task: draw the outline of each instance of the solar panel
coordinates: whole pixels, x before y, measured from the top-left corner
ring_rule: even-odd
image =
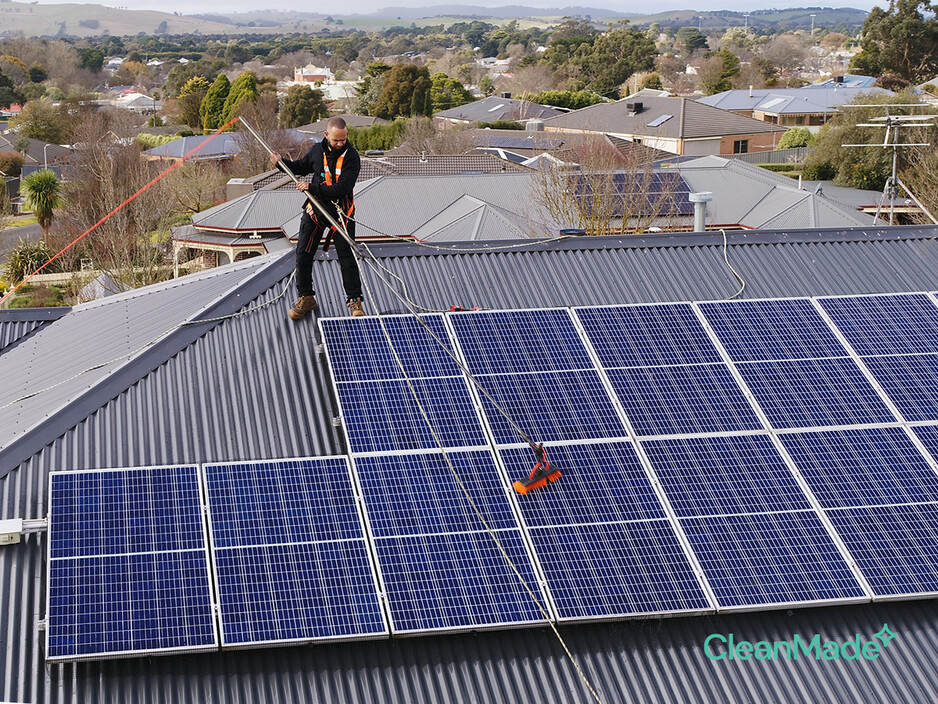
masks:
[[[446,447],[485,446],[487,442],[465,380],[461,377],[439,377],[441,378],[379,381],[337,383],[336,387],[344,425],[352,453],[436,448],[438,439]],[[420,406],[428,414],[436,434],[435,438],[421,411]],[[420,401],[419,407],[414,399],[412,387]]]
[[[577,620],[666,613],[677,613],[712,610],[706,595],[631,443],[625,442],[550,445],[547,449],[548,460],[563,471],[562,479],[546,490],[515,498],[531,539],[532,548],[545,574],[548,589],[561,620]],[[510,476],[521,476],[530,470],[533,456],[529,448],[503,448],[498,451]]]
[[[710,363],[722,362],[722,358],[689,304],[653,305],[604,307],[574,309],[574,313],[581,322],[588,338],[604,368]]]
[[[586,369],[591,369],[593,364],[567,310],[523,310],[517,311],[457,313],[450,317],[468,368],[472,374],[491,374]]]
[[[850,600],[865,600],[863,589],[768,435],[750,435],[646,441],[642,444],[722,610]]]
[[[664,114],[654,119],[648,123],[647,127],[655,127],[659,126],[667,121],[674,116],[669,114]]]
[[[462,491],[442,453],[387,454],[355,458],[355,469],[361,486],[368,524],[386,597],[393,633],[409,633],[543,623],[543,617],[528,589],[546,604],[506,492],[490,450],[448,452],[448,458],[493,533],[489,533]],[[500,543],[518,574],[499,549]]]
[[[809,359],[805,360],[740,363],[737,368],[775,428],[798,428],[890,423],[897,420],[855,363],[849,359]]]
[[[654,367],[607,370],[610,381],[636,433],[641,436],[709,432],[753,430],[762,429],[762,424],[726,365],[694,365],[683,367]]]
[[[229,463],[204,465],[211,538],[223,646],[238,647],[377,637],[387,634],[374,573],[346,457],[323,457],[303,459]]]
[[[903,295],[842,297],[818,299],[821,305],[860,356],[869,355],[938,352],[938,308],[926,293]]]
[[[877,506],[830,510],[828,515],[853,556],[877,597],[925,597],[938,595],[938,503]]]
[[[811,505],[792,473],[768,437],[764,435],[749,435],[643,441],[642,445],[678,518],[696,516],[810,510]]]
[[[445,342],[451,352],[449,337],[440,314],[421,316],[432,332],[432,336],[413,316],[385,316],[381,319],[373,317],[362,320],[350,318],[319,319],[320,326],[334,379],[339,382],[396,379],[405,379],[396,358],[403,363],[408,378],[422,378],[461,375],[461,370],[449,354],[442,348],[437,340]],[[387,336],[391,338],[397,358],[387,342]]]
[[[783,513],[745,514],[682,519],[681,524],[723,610],[765,607],[775,607],[822,602],[856,602],[867,601],[865,594],[817,515],[809,510]]]
[[[815,358],[843,357],[849,354],[808,299],[788,299],[781,300],[738,301],[700,304],[700,308],[731,358],[740,362]]]
[[[52,473],[50,479],[46,654],[48,660],[75,660],[132,655],[214,650],[217,644],[197,465]]]
[[[876,380],[907,421],[938,420],[938,355],[925,354],[888,357],[866,357],[862,359]]]
[[[528,436],[540,441],[547,440],[555,441],[600,438],[619,438],[627,436],[627,432],[618,415],[598,373],[590,370],[487,376],[476,377],[479,384],[491,394],[512,420],[520,426]],[[481,396],[484,411],[497,444],[514,444],[520,440],[518,433],[486,396]]]
[[[781,441],[824,508],[838,508],[903,503],[938,501],[938,476],[902,428],[864,428],[858,429],[786,434],[780,436]],[[917,429],[933,436],[934,429]]]

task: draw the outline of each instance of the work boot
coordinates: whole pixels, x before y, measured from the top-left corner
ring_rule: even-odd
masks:
[[[297,321],[304,317],[307,313],[316,309],[318,305],[317,301],[313,295],[308,295],[304,296],[300,296],[293,305],[293,307],[289,310],[288,315],[292,320]]]
[[[366,314],[363,308],[363,300],[360,296],[359,298],[353,298],[348,300],[348,305],[351,316],[357,317],[365,316]]]

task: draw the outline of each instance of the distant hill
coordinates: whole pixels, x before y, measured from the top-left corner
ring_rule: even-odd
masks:
[[[601,8],[574,6],[544,9],[518,5],[489,8],[466,5],[439,5],[420,8],[389,7],[366,15],[323,14],[292,11],[257,10],[246,13],[212,13],[185,15],[145,10],[125,10],[94,4],[34,4],[9,0],[0,0],[0,37],[17,33],[33,36],[55,37],[60,36],[82,37],[103,35],[178,34],[312,33],[325,29],[356,29],[379,31],[396,25],[416,23],[420,25],[447,23],[476,19],[502,24],[513,18],[522,19],[522,26],[556,24],[563,16],[580,16],[600,21],[627,18],[635,25],[646,26],[656,22],[662,27],[701,25],[704,29],[743,26],[746,13],[727,11],[701,12],[693,10],[665,12],[652,15],[627,14]],[[749,12],[748,25],[755,28],[802,29],[811,27],[811,14],[815,14],[815,26],[843,31],[861,26],[868,13],[862,10],[845,8],[797,8]]]

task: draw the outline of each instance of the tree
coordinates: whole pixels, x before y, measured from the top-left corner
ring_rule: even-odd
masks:
[[[299,127],[316,121],[328,115],[328,109],[323,100],[325,94],[320,90],[315,90],[307,85],[294,85],[289,88],[280,112],[280,125],[286,128]]]
[[[892,161],[892,150],[876,146],[865,148],[843,147],[844,144],[874,144],[882,141],[883,132],[858,126],[884,114],[882,107],[871,107],[887,103],[897,106],[890,108],[890,114],[908,114],[910,109],[898,106],[904,104],[921,102],[915,94],[902,93],[897,95],[861,95],[851,104],[855,106],[872,106],[845,108],[818,133],[817,141],[810,151],[805,163],[805,173],[810,178],[819,175],[828,175],[838,184],[860,189],[881,191],[891,173]],[[933,128],[911,128],[898,134],[900,141],[917,142],[935,142],[936,135]],[[908,168],[910,149],[901,149],[897,152],[899,173]]]
[[[349,128],[348,133],[349,140],[360,153],[370,150],[387,150],[396,147],[399,139],[408,121],[404,120],[396,120],[387,124],[378,124],[363,128]]]
[[[19,244],[14,247],[5,266],[5,275],[9,284],[16,285],[49,262],[54,253],[43,240],[33,243],[21,239]]]
[[[20,176],[25,160],[23,156],[15,151],[11,152],[0,152],[0,172],[7,176]],[[6,193],[5,187],[0,190],[1,192]]]
[[[374,107],[374,115],[386,119],[392,119],[399,116],[410,116],[414,114],[426,114],[429,91],[431,84],[429,72],[426,67],[419,67],[409,64],[400,63],[394,65],[384,78],[382,88]],[[419,81],[422,77],[426,81]]]
[[[708,45],[707,38],[697,28],[691,27],[682,27],[677,33],[676,40],[684,46],[685,53],[689,56],[699,49],[705,49]]]
[[[592,49],[578,57],[573,63],[580,66],[582,72],[580,78],[588,87],[603,96],[618,98],[618,89],[634,72],[651,70],[654,65],[654,57],[658,54],[655,44],[645,33],[626,26],[628,21],[620,21],[618,27],[612,28],[595,39]]]
[[[243,72],[232,84],[229,93],[225,101],[223,119],[221,124],[227,123],[228,121],[237,116],[244,107],[246,103],[252,103],[256,104],[259,96],[257,87],[255,74],[251,72]]]
[[[808,146],[815,141],[814,135],[807,128],[799,127],[788,130],[781,138],[775,149],[784,149],[804,147]]]
[[[41,228],[45,232],[53,222],[55,209],[59,208],[62,202],[61,191],[61,183],[54,171],[43,169],[34,172],[21,181],[21,191],[24,195],[24,206],[34,213]]]
[[[226,100],[230,92],[231,86],[229,79],[224,73],[220,73],[211,86],[207,88],[201,101],[199,112],[202,125],[204,129],[215,130],[223,123],[222,119],[224,114]]]
[[[72,126],[72,120],[66,108],[62,106],[58,107],[49,102],[42,100],[35,100],[27,103],[19,114],[10,120],[10,125],[19,136],[28,137],[51,143],[62,144],[71,142],[69,138]]]
[[[430,77],[432,83],[430,97],[432,104],[432,112],[437,112],[469,103],[475,99],[456,78],[451,78],[443,73],[437,73]]]
[[[19,93],[15,87],[13,81],[0,70],[0,108],[4,108],[8,107],[13,103],[19,102],[21,98]]]
[[[594,92],[585,90],[577,91],[572,91],[546,90],[527,97],[533,102],[543,105],[566,108],[572,110],[577,110],[597,103],[602,102],[602,97]]]
[[[100,49],[79,49],[80,66],[94,73],[100,72],[103,68],[104,54]]]
[[[724,48],[702,62],[698,67],[698,77],[702,89],[706,95],[711,95],[732,89],[732,79],[740,73],[740,62],[737,56],[730,51]]]
[[[478,86],[479,92],[481,92],[483,96],[489,96],[494,94],[495,90],[494,82],[490,76],[486,73],[479,81]]]
[[[28,70],[29,81],[33,83],[41,83],[48,79],[48,72],[37,62],[32,65]]]
[[[865,55],[863,60],[891,71],[915,84],[935,76],[938,70],[938,3],[919,0],[890,0],[888,10],[875,6],[864,22],[861,46]]]
[[[187,81],[181,88],[177,99],[178,119],[184,123],[196,129],[202,129],[200,110],[201,104],[210,87],[208,81],[202,76],[195,76]]]

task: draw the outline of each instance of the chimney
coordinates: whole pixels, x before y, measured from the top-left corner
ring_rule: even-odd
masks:
[[[706,232],[706,204],[712,200],[713,196],[713,192],[698,192],[689,194],[689,201],[694,203],[694,232]]]
[[[626,102],[626,108],[630,115],[634,115],[642,112],[643,108],[643,102]]]
[[[226,185],[226,200],[231,200],[249,194],[253,192],[253,185],[243,178],[231,178]]]
[[[512,95],[511,92],[502,92],[501,94],[501,98],[506,99],[511,99]]]
[[[835,83],[839,83],[841,84],[845,82],[845,78],[844,75],[838,75],[834,77],[834,81]]]

